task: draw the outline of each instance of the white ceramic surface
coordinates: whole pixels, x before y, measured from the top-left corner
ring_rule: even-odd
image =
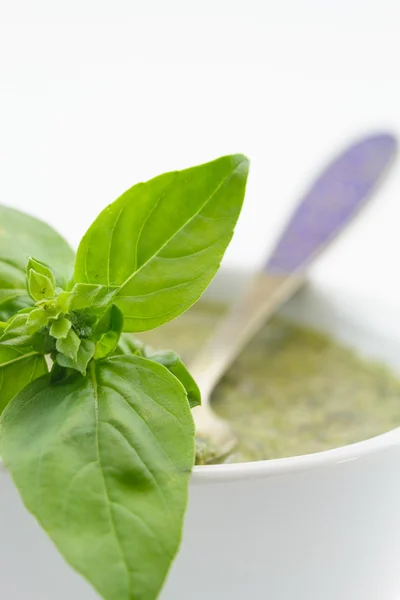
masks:
[[[246,597],[252,600],[395,600],[400,597],[400,429],[367,441],[338,449],[308,456],[239,465],[197,467],[193,475],[183,543],[160,600],[241,600]],[[26,513],[7,473],[0,468],[0,600],[96,600],[96,593],[66,565],[30,515]],[[303,290],[284,310],[287,314],[333,332],[336,337],[358,348],[364,353],[387,362],[400,372],[400,310],[374,305],[359,298],[346,296],[334,289],[311,287]]]

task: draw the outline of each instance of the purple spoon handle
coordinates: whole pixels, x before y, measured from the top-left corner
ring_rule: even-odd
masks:
[[[328,165],[300,202],[267,262],[265,269],[270,274],[288,275],[305,269],[313,258],[347,225],[370,196],[375,187],[383,176],[396,155],[397,147],[396,139],[390,134],[382,133],[365,138],[350,147]]]

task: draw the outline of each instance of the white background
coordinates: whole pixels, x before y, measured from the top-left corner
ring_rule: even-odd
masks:
[[[252,165],[245,208],[225,262],[255,267],[263,258],[299,196],[326,159],[354,138],[373,129],[385,128],[400,134],[400,0],[211,0],[193,1],[51,0],[0,0],[0,201],[48,220],[75,245],[98,212],[131,185],[167,170],[185,168],[226,153],[241,152],[251,157]],[[377,199],[318,265],[313,275],[369,295],[397,302],[400,272],[400,162]]]

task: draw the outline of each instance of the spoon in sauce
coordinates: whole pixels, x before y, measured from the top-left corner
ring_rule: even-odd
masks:
[[[236,437],[229,424],[215,414],[210,405],[210,397],[218,382],[240,352],[261,327],[298,289],[304,281],[306,271],[321,253],[348,224],[377,189],[393,162],[397,151],[397,140],[389,133],[378,133],[360,140],[349,147],[326,167],[301,200],[278,241],[265,267],[254,276],[241,297],[233,305],[191,364],[189,368],[201,391],[202,405],[193,409],[196,429],[197,461],[203,463],[211,462],[226,455],[233,450],[237,442]]]

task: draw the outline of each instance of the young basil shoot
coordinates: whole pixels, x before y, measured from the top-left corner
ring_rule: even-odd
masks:
[[[46,224],[12,209],[0,206],[0,455],[16,485],[27,509],[33,514],[69,564],[84,576],[104,600],[153,600],[157,598],[180,543],[195,448],[194,426],[190,408],[200,403],[199,389],[175,352],[151,350],[128,334],[155,328],[178,316],[197,301],[215,274],[231,237],[243,203],[249,163],[242,155],[232,155],[180,172],[168,173],[132,187],[99,215],[82,239],[76,257],[66,242]]]

